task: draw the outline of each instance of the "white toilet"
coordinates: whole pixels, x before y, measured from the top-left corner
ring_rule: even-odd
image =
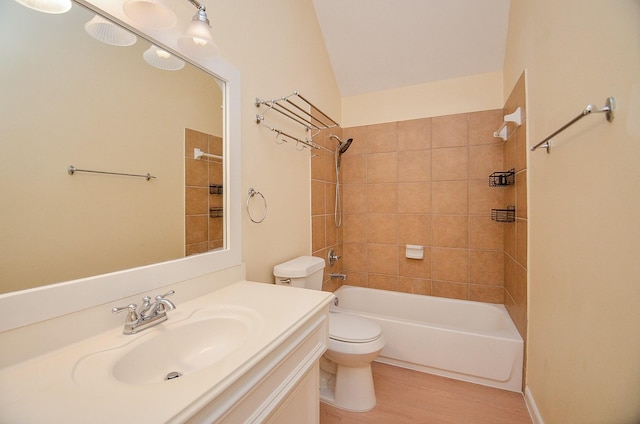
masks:
[[[385,343],[380,326],[376,323],[366,318],[330,310],[329,317],[329,339],[328,348],[321,362],[321,377],[320,398],[324,402],[345,410],[363,412],[372,409],[376,404],[376,400],[371,367],[371,363],[378,355],[383,348]],[[325,263],[323,258],[309,256],[302,256],[275,266],[273,271],[276,284],[317,290],[321,290]]]

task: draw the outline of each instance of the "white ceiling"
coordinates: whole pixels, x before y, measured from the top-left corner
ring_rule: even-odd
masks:
[[[342,97],[501,70],[503,66],[508,20],[509,0],[313,0],[334,72]]]

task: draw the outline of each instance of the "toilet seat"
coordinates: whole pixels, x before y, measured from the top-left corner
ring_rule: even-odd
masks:
[[[371,320],[362,317],[335,312],[329,312],[329,338],[336,341],[350,343],[366,343],[374,341],[380,338],[382,333],[381,327],[375,322]]]

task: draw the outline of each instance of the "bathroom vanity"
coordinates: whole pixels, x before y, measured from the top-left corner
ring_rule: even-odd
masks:
[[[27,423],[57,422],[74,423],[152,422],[157,423],[231,423],[246,422],[317,423],[319,418],[319,381],[318,360],[325,350],[328,340],[327,313],[333,297],[332,293],[240,281],[181,303],[176,293],[176,309],[167,312],[168,320],[137,334],[124,335],[120,325],[20,362],[4,363],[0,373],[0,421]],[[14,330],[12,336],[0,338],[4,351],[11,349],[10,343],[39,335],[28,327]],[[102,306],[105,315],[111,315],[110,306]],[[119,316],[109,322],[124,321],[124,317]],[[64,325],[55,331],[65,332]]]

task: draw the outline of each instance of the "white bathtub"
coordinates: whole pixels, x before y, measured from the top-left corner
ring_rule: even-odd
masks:
[[[368,318],[378,322],[382,329],[387,344],[376,361],[415,370],[517,392],[522,392],[523,342],[504,305],[450,299],[349,286],[345,285],[335,292],[339,302],[338,306],[331,309]]]

